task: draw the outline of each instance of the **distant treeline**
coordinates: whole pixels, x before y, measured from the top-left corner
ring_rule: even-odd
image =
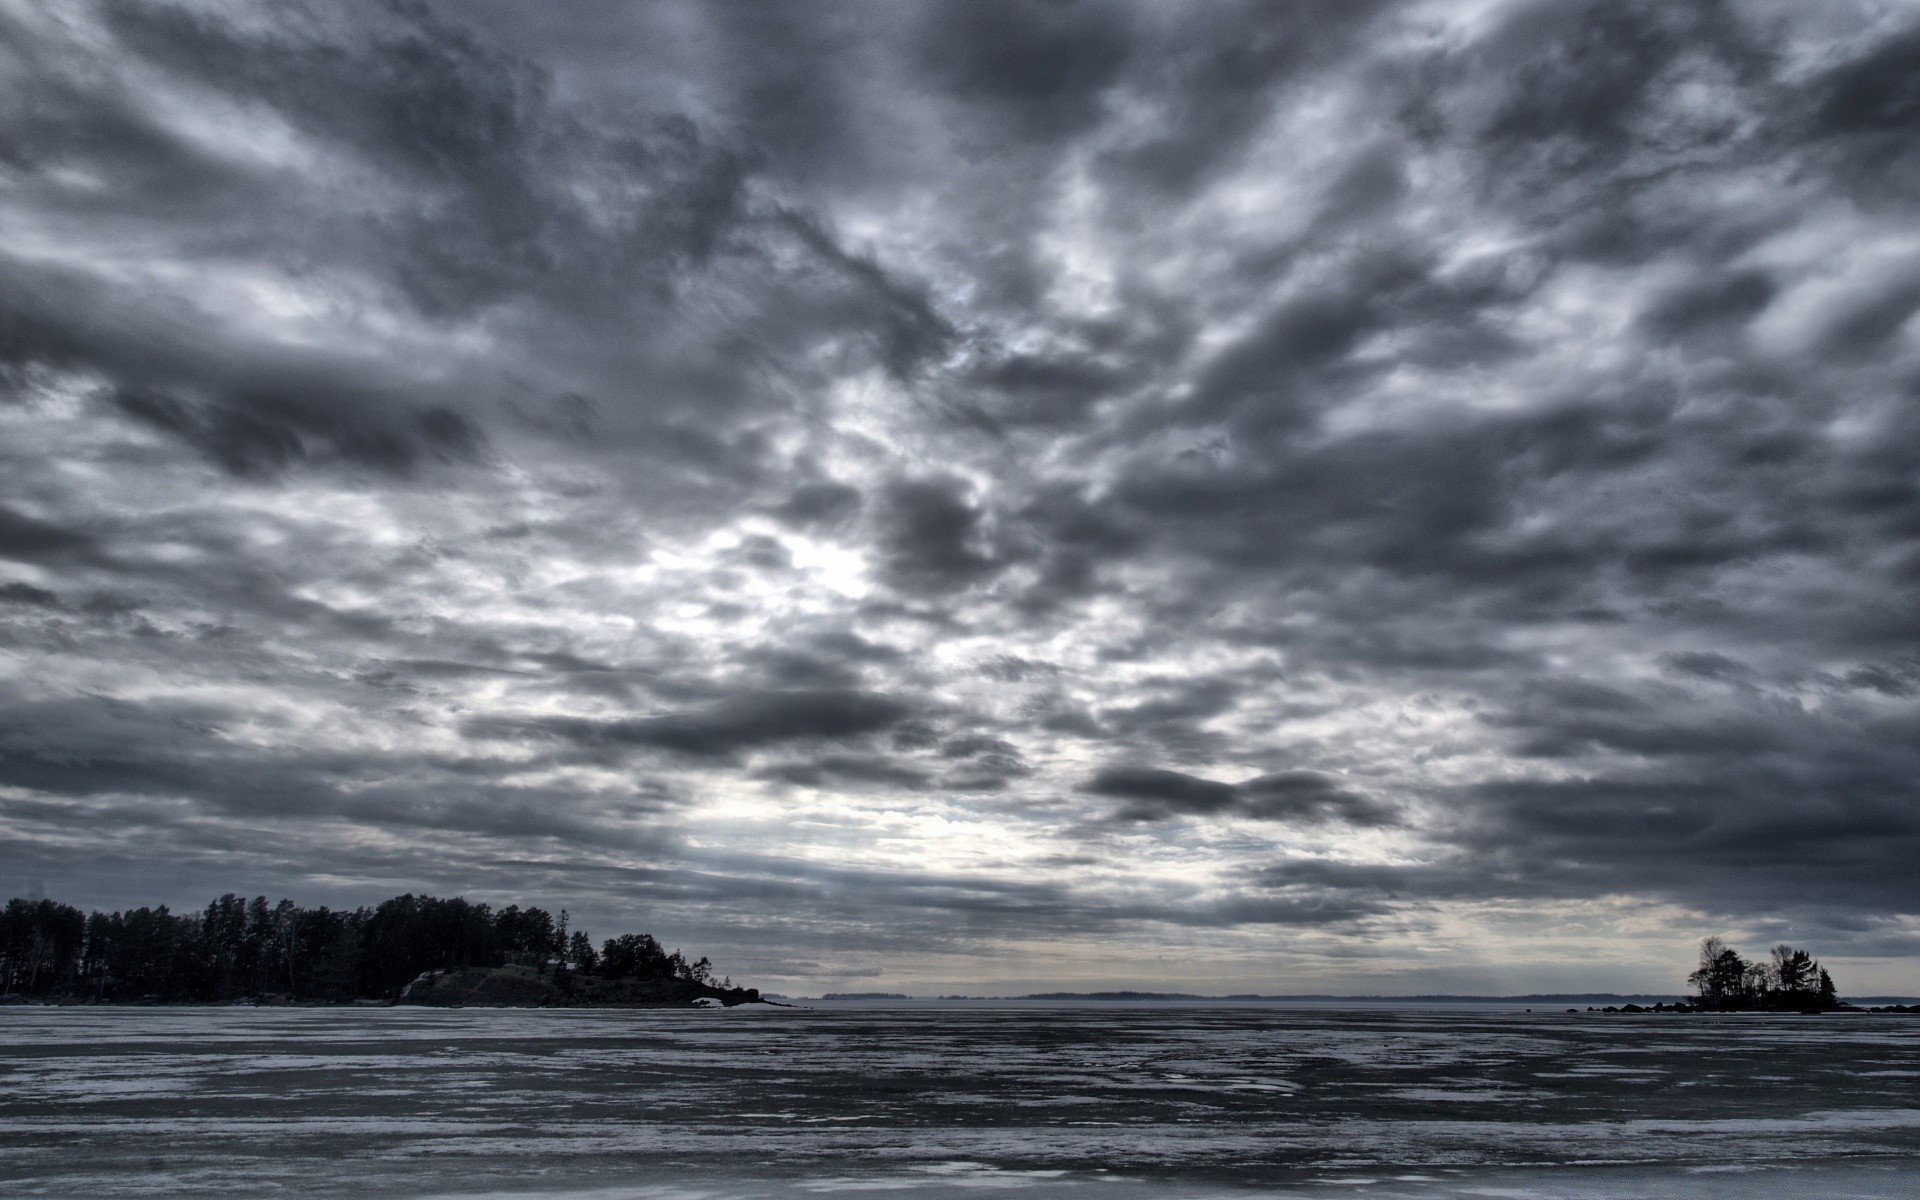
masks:
[[[570,931],[566,910],[556,918],[545,910],[406,894],[372,907],[346,911],[226,894],[197,913],[173,913],[165,906],[90,913],[50,900],[12,899],[0,913],[0,996],[101,1001],[213,1002],[274,996],[295,1002],[345,1002],[362,999],[391,1000],[424,971],[520,964],[563,977],[576,972],[611,979],[679,979],[706,986],[715,984],[707,958],[689,962],[678,950],[669,953],[649,934],[623,934],[595,947],[586,931]]]
[[[1699,1008],[1720,1011],[1764,1010],[1771,1011],[1796,1011],[1840,1008],[1835,985],[1829,973],[1805,951],[1783,944],[1773,947],[1768,960],[1748,961],[1717,936],[1702,941],[1698,968],[1688,976]]]

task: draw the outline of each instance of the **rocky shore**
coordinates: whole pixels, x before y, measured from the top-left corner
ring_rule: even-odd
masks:
[[[1892,1013],[1920,1015],[1920,1004],[1913,1005],[1895,1004],[1868,1006],[1850,1004],[1843,1001],[1799,1007],[1772,1005],[1725,1005],[1706,1007],[1696,1004],[1678,1003],[1672,1004],[1658,1003],[1648,1006],[1631,1003],[1622,1006],[1588,1007],[1587,1012],[1636,1014],[1649,1013],[1735,1013],[1816,1014],[1829,1012],[1848,1013]],[[1571,1013],[1579,1010],[1568,1008],[1567,1012]]]
[[[721,987],[676,977],[608,979],[571,973],[558,976],[519,964],[494,968],[476,967],[423,972],[402,991],[395,1004],[440,1007],[661,1007],[734,1006],[749,1003],[763,1003],[757,989]]]

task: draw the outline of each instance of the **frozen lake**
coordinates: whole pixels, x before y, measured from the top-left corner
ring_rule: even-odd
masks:
[[[1078,1200],[1241,1194],[1409,1196],[1920,1196],[1920,1020],[1890,1015],[1683,1017],[1443,1008],[1338,1010],[1268,1005],[939,1006],[913,1005],[695,1011],[0,1007],[0,1193],[9,1196],[589,1196],[599,1200],[723,1200],[855,1192],[864,1197],[1071,1193]]]

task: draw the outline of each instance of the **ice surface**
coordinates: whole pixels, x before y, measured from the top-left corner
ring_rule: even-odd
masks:
[[[11,1197],[343,1196],[552,1197],[594,1200],[772,1200],[979,1197],[1017,1192],[1026,1200],[1245,1196],[1920,1197],[1920,1021],[1894,1016],[1647,1016],[1432,1009],[1335,1011],[1271,1006],[910,1006],[893,1009],[560,1010],[0,1008],[0,1195]]]

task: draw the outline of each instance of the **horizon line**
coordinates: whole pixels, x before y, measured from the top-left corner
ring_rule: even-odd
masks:
[[[1016,1001],[1020,1000],[1213,1001],[1351,1001],[1556,1002],[1615,1000],[1686,1001],[1694,999],[1685,993],[1659,992],[1614,993],[1591,992],[1499,994],[1463,993],[1248,993],[1212,994],[1123,990],[1033,992],[1008,995],[920,995],[885,991],[825,992],[811,997],[762,990],[762,996],[794,1000]],[[1853,1002],[1916,1002],[1920,996],[1874,994],[1846,997]]]

